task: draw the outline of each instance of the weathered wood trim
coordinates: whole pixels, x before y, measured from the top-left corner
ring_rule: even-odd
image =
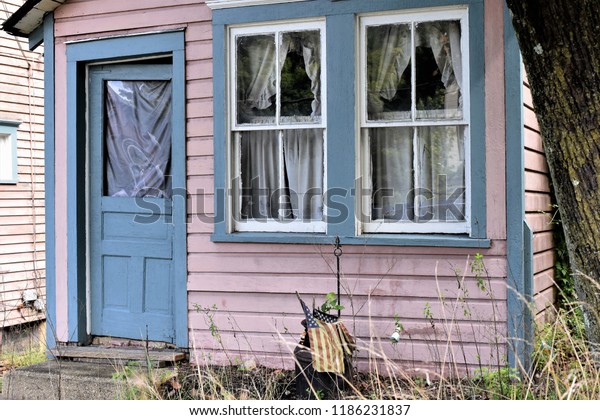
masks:
[[[532,261],[526,263],[525,253],[527,244],[525,243],[529,238],[525,217],[524,145],[522,85],[521,59],[518,45],[507,7],[503,6],[505,10],[504,16],[505,98],[506,131],[506,207],[507,214],[508,268],[507,283],[509,287],[507,301],[508,311],[507,326],[509,343],[508,350],[508,362],[510,367],[519,367],[527,369],[530,363],[529,331],[531,320],[526,299],[531,289],[528,277]]]
[[[213,10],[239,7],[258,6],[269,4],[286,3],[296,2],[303,1],[312,1],[310,0],[207,0],[206,5]]]
[[[173,160],[185,161],[185,62],[184,55],[185,43],[183,30],[177,30],[124,37],[112,37],[67,44],[67,145],[69,152],[67,159],[68,187],[67,209],[68,215],[68,254],[67,259],[68,281],[68,308],[69,340],[87,344],[89,337],[87,329],[86,261],[85,188],[85,154],[86,122],[86,98],[80,94],[85,91],[85,67],[87,63],[102,60],[115,60],[167,53],[173,56],[173,118],[175,122],[173,130]],[[185,216],[186,210],[183,200],[173,199],[173,215],[179,222],[174,233],[173,254],[174,273],[176,285],[174,311],[176,330],[176,346],[188,347],[187,320],[187,253]],[[173,175],[185,180],[185,164],[174,164]]]
[[[34,50],[40,45],[44,42],[44,31],[45,25],[43,24],[39,26],[32,32],[31,32],[28,38],[29,44],[29,48],[32,52]]]

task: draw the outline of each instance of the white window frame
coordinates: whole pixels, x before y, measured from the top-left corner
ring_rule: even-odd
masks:
[[[17,128],[21,123],[17,121],[6,121],[0,120],[0,184],[18,184],[17,149]]]
[[[227,78],[227,172],[228,176],[227,183],[230,192],[227,196],[228,222],[227,229],[228,233],[240,232],[299,233],[326,233],[326,203],[323,199],[323,219],[319,221],[297,221],[272,219],[241,221],[241,199],[239,195],[241,191],[241,145],[239,133],[246,131],[263,130],[273,130],[282,131],[288,129],[317,128],[323,130],[323,198],[327,187],[327,79],[326,56],[326,25],[323,19],[313,20],[291,21],[281,23],[264,23],[260,24],[229,27],[227,43],[228,49]],[[279,123],[279,108],[278,106],[274,124],[238,124],[237,119],[236,88],[237,78],[236,67],[236,37],[240,36],[299,31],[319,29],[321,38],[321,120],[317,123]],[[283,157],[281,144],[282,138],[280,134],[279,158],[280,182],[283,183]],[[276,57],[279,57],[279,43],[276,41]],[[277,72],[279,72],[279,63],[276,59]]]
[[[357,171],[360,180],[359,184],[364,193],[357,194],[357,234],[370,233],[445,233],[449,234],[470,233],[471,227],[471,216],[470,109],[469,30],[468,7],[453,7],[442,9],[429,9],[389,14],[365,14],[359,16],[358,44],[358,58],[357,85],[359,89],[357,112],[358,130],[356,147],[358,152]],[[367,121],[367,48],[366,28],[370,26],[421,22],[459,20],[461,27],[461,45],[463,78],[462,82],[463,114],[462,119],[432,120],[417,120],[413,109],[411,121]],[[426,222],[402,221],[371,221],[371,196],[370,192],[372,184],[371,175],[370,148],[368,133],[368,128],[387,127],[403,127],[431,126],[465,126],[464,135],[465,165],[465,220],[458,222],[444,222],[430,221]],[[416,75],[415,68],[415,61],[411,60],[412,75],[413,79],[410,85],[414,85]],[[413,151],[414,167],[417,168],[416,155]],[[414,38],[411,44],[414,57]],[[415,106],[413,96],[412,107]]]

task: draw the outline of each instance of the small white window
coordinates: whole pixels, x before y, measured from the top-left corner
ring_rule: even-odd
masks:
[[[230,186],[231,231],[276,232],[325,232],[324,211],[325,166],[326,146],[325,59],[324,55],[325,37],[324,24],[319,22],[231,28],[230,34],[229,145]]]
[[[0,183],[5,184],[17,184],[17,128],[20,123],[11,121],[0,121]]]
[[[361,210],[359,231],[370,233],[468,233],[470,228],[469,217],[469,91],[467,10],[418,12],[408,14],[365,16],[360,19],[360,151],[360,165],[362,190],[358,204]]]

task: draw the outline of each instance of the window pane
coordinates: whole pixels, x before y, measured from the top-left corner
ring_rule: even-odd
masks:
[[[440,126],[438,127],[423,127],[418,129],[419,161],[420,165],[418,178],[420,183],[417,193],[419,200],[419,208],[417,214],[417,221],[422,222],[432,221],[449,222],[465,221],[465,165],[464,142],[464,128],[453,126]]]
[[[278,131],[271,130],[269,131],[254,131],[241,133],[241,219],[246,220],[277,219],[279,215],[280,199],[281,194],[279,180],[279,146]]]
[[[281,121],[285,123],[294,122],[319,122],[321,114],[321,56],[320,35],[319,31],[303,31],[301,32],[288,32],[281,35],[280,47],[281,83]]]
[[[417,24],[415,36],[416,42],[415,56],[416,68],[416,100],[417,118],[424,119],[437,119],[462,118],[462,98],[460,85],[462,81],[462,56],[460,46],[460,25],[458,21],[437,21]]]
[[[413,128],[401,127],[377,128],[369,130],[372,173],[372,220],[398,220],[410,221],[414,220],[413,133]]]
[[[171,197],[170,173],[171,169],[171,83],[167,81],[107,81],[105,90],[106,94],[105,105],[106,109],[105,154],[105,172],[104,195],[116,197]]]
[[[275,123],[277,85],[276,87],[275,35],[264,35],[240,36],[236,38],[236,74],[237,124],[258,124]]]
[[[367,111],[369,120],[406,120],[411,118],[411,70],[410,66],[411,54],[411,36],[410,25],[403,24],[367,27]]]
[[[297,220],[310,221],[320,221],[323,217],[323,180],[324,172],[323,129],[301,129],[299,130],[287,130],[283,132],[283,147],[285,170],[285,181],[287,192],[286,196],[290,207],[290,212],[284,216]]]
[[[10,135],[6,134],[0,134],[0,181],[12,180],[14,176],[13,172],[13,147]]]

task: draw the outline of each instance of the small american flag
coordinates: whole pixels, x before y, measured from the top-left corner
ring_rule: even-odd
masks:
[[[305,315],[308,334],[313,362],[313,368],[318,372],[326,372],[344,374],[345,370],[344,360],[346,355],[351,356],[355,348],[353,339],[343,324],[336,317],[317,310],[311,312],[302,299],[299,298],[301,304]]]

